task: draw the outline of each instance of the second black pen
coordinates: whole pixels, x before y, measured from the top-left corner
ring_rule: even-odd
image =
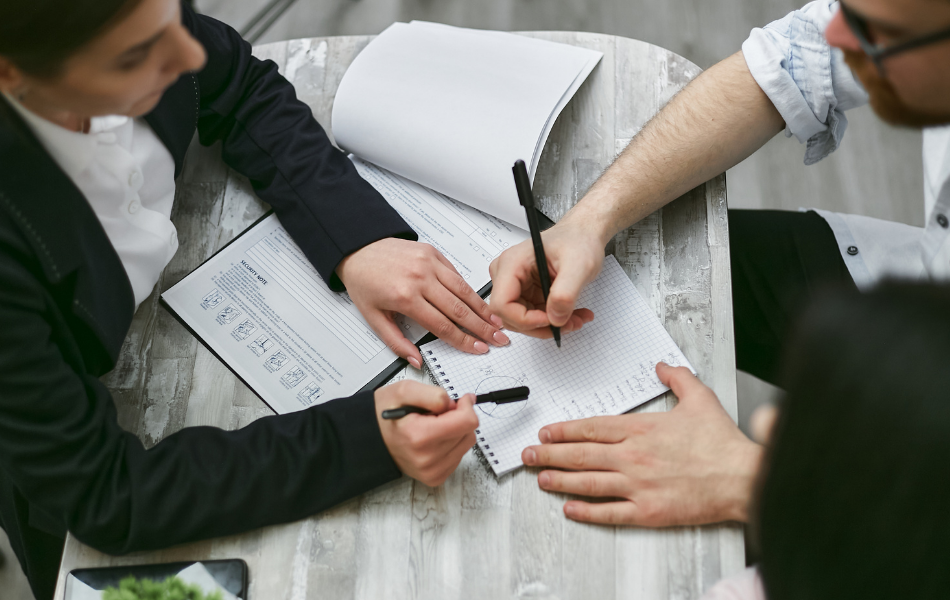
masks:
[[[512,388],[490,392],[476,396],[476,400],[475,404],[488,403],[502,404],[526,400],[530,393],[530,388],[523,386]],[[400,419],[410,414],[431,414],[429,410],[414,406],[402,406],[397,408],[384,410],[382,414],[383,419],[390,420]]]

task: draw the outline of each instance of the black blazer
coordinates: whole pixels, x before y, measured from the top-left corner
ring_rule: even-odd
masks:
[[[114,403],[99,378],[114,367],[134,311],[133,292],[121,263],[86,199],[53,161],[12,108],[0,98],[0,521],[32,582],[49,569],[32,550],[50,535],[61,539],[68,530],[84,543],[107,553],[124,553],[228,534],[308,516],[401,475],[385,448],[378,428],[371,392],[329,402],[297,413],[262,419],[231,433],[210,427],[186,428],[146,451],[137,438],[119,427]],[[207,50],[208,62],[201,72],[181,77],[146,119],[174,157],[177,175],[196,128],[203,145],[221,141],[225,162],[249,178],[259,196],[269,204],[326,281],[341,288],[332,272],[343,257],[376,240],[393,236],[415,239],[415,234],[330,141],[273,62],[254,59],[250,46],[225,24],[194,13],[183,3],[183,22]]]

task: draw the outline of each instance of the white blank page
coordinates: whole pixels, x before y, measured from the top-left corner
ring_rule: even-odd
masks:
[[[533,175],[537,156],[558,111],[600,60],[602,52],[500,32],[490,32],[417,22],[393,24],[372,41],[353,61],[340,84],[333,106],[332,131],[339,146],[374,164],[522,228],[527,228],[525,215],[517,197],[511,169],[517,159],[525,160]]]
[[[434,376],[456,398],[468,392],[480,393],[524,385],[531,388],[528,401],[503,405],[485,404],[475,406],[479,418],[478,443],[496,474],[501,475],[522,465],[520,454],[525,447],[538,443],[537,433],[542,426],[557,422],[596,416],[621,414],[668,390],[655,375],[655,366],[660,360],[675,366],[690,366],[685,357],[613,257],[608,255],[599,277],[583,291],[577,305],[591,309],[596,318],[579,331],[562,335],[562,346],[559,350],[552,339],[537,339],[509,331],[512,344],[499,348],[494,347],[485,355],[472,355],[456,350],[440,340],[424,345],[421,351]]]

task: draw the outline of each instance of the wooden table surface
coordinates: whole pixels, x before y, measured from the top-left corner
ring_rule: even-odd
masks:
[[[695,598],[719,579],[744,568],[743,530],[736,524],[656,530],[584,525],[565,520],[561,508],[567,497],[540,491],[535,470],[522,469],[499,480],[470,453],[447,483],[434,489],[404,477],[306,520],[154,552],[112,557],[67,538],[55,598],[62,598],[65,575],[74,568],[239,557],[249,563],[250,599],[358,598],[375,599],[623,598],[628,599]],[[610,249],[707,384],[712,387],[731,416],[736,420],[736,391],[725,175],[707,182],[616,237]],[[644,124],[676,92],[700,71],[678,55],[646,43],[609,35],[567,32],[533,32],[523,34],[603,51],[603,59],[560,116],[545,147],[533,189],[543,211],[555,221],[564,215]],[[207,425],[234,430],[273,412],[158,304],[157,290],[137,311],[116,369],[104,378],[118,405],[120,423],[149,446],[183,427]],[[253,194],[247,181],[221,163],[219,148],[193,145],[178,185],[173,217],[182,246],[159,280],[158,290],[167,289],[263,214],[267,208]],[[328,127],[335,92],[347,67],[372,36],[349,36],[295,40],[256,47],[255,55],[274,60],[321,123]],[[668,411],[676,400],[668,393],[637,410]],[[409,368],[399,376],[425,380],[423,372]]]

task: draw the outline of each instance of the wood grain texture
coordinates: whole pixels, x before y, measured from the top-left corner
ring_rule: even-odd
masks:
[[[60,591],[65,574],[72,568],[188,559],[242,557],[249,565],[251,599],[356,598],[360,599],[579,598],[614,599],[695,598],[717,580],[745,566],[741,528],[734,525],[682,528],[658,531],[584,525],[565,520],[561,509],[566,497],[538,490],[535,470],[523,469],[497,480],[471,453],[444,486],[431,488],[404,478],[303,521],[154,552],[111,558],[68,538],[60,571]],[[721,176],[697,188],[615,238],[612,251],[703,378],[712,386],[731,415],[737,415],[731,307],[725,177]],[[526,35],[598,49],[605,57],[558,119],[542,156],[534,189],[544,211],[555,220],[563,216],[642,126],[676,91],[699,73],[699,68],[672,53],[643,42],[601,34],[534,31]],[[149,446],[184,426],[209,425],[234,430],[272,412],[157,304],[157,291],[137,311],[117,368],[105,378],[116,398],[122,423]],[[217,149],[194,146],[179,184],[173,217],[183,246],[163,275],[158,289],[167,289],[266,211],[244,178],[222,166]],[[257,47],[256,55],[274,60],[328,129],[334,94],[346,68],[371,36],[299,39]],[[676,401],[669,393],[640,408],[644,411],[668,410]],[[409,368],[398,377],[426,380],[424,372]]]

